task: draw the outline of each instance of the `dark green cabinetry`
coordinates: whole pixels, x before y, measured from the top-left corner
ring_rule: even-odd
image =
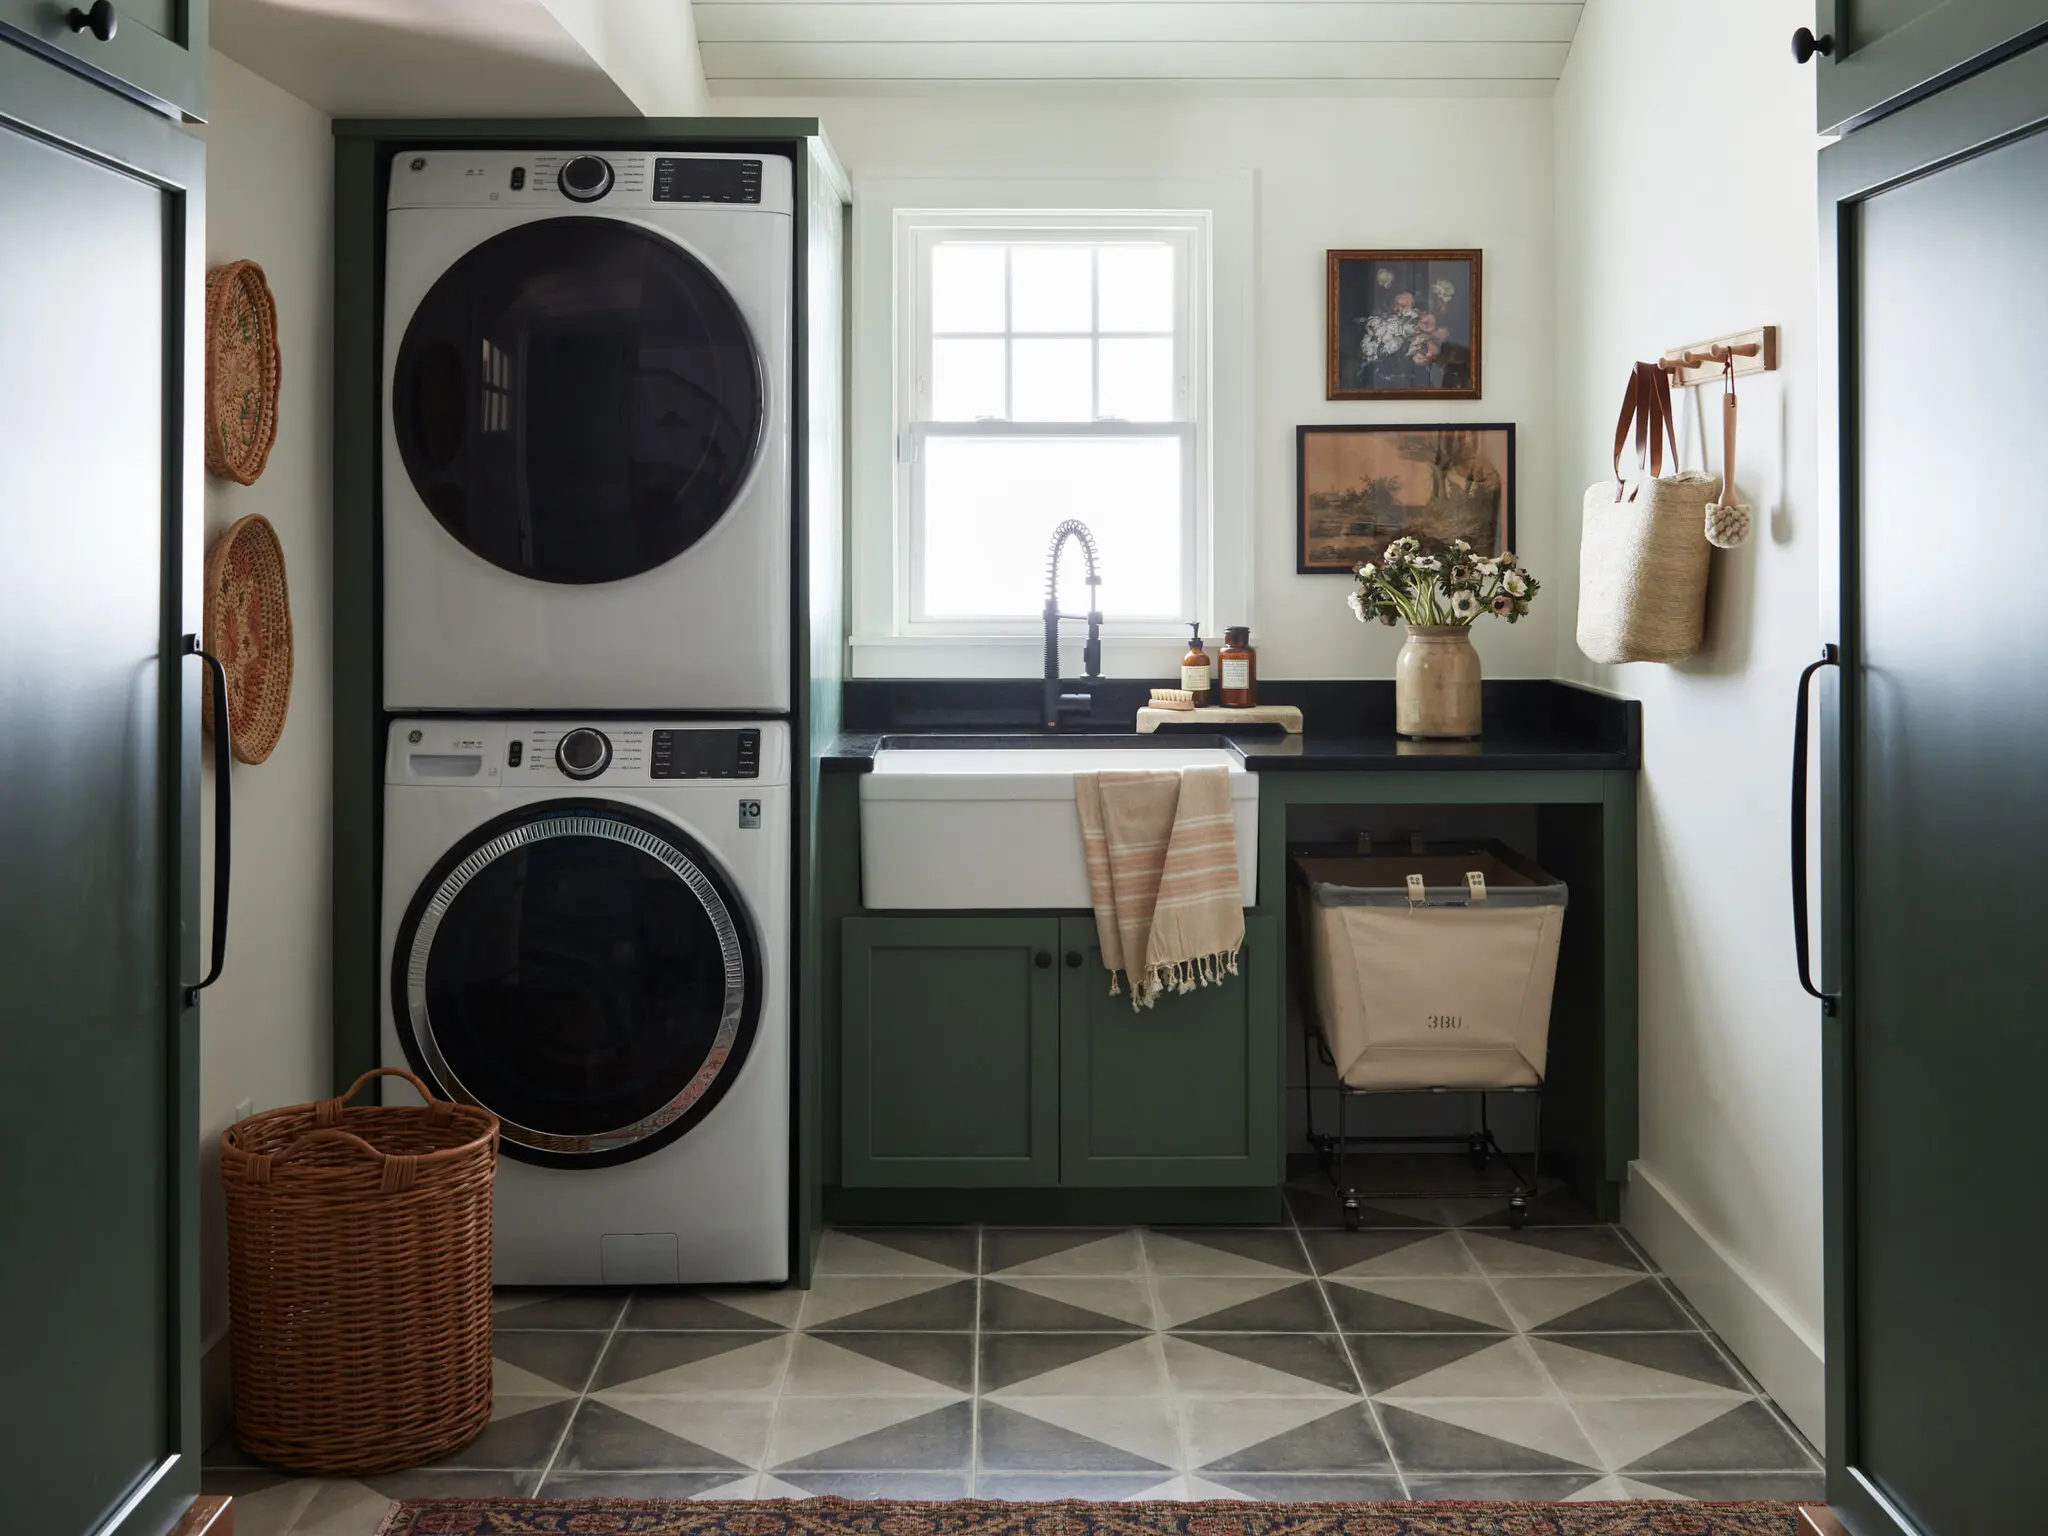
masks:
[[[110,10],[101,12],[102,27],[111,14],[111,36],[99,37],[91,25],[75,29],[68,18],[74,9],[90,15],[93,0],[0,0],[0,39],[14,40],[108,87],[141,100],[157,110],[201,121],[207,116],[208,0],[113,0]]]
[[[879,1187],[1047,1186],[1059,1182],[1060,1001],[1054,950],[1061,936],[1057,917],[1022,916],[850,919],[843,926],[842,1177],[849,1185]]]
[[[1279,924],[1274,918],[1250,914],[1238,974],[1217,985],[1163,998],[1151,1010],[1133,1010],[1127,992],[1112,996],[1105,983],[1092,915],[1060,919],[1062,954],[1060,1032],[1060,1181],[1066,1185],[1128,1187],[1174,1185],[1212,1187],[1275,1182],[1277,993],[1267,974],[1279,962]]]
[[[2048,4],[2041,0],[1819,0],[1813,29],[1830,51],[1813,56],[1811,67],[1817,68],[1818,125],[1823,132],[1844,132],[1993,63],[2048,35]]]
[[[1109,991],[1088,914],[850,917],[843,925],[841,1183],[848,1188],[1102,1188],[1271,1186],[1278,1181],[1279,1032],[1277,1014],[1278,924],[1251,913],[1238,976],[1140,1011]]]

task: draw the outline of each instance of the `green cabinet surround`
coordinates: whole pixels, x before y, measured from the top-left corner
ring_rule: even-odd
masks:
[[[1163,999],[1151,1010],[1133,1011],[1128,993],[1110,994],[1090,914],[973,915],[915,915],[849,918],[842,926],[841,1183],[848,1188],[1099,1188],[1271,1186],[1280,1178],[1275,1120],[1280,1060],[1276,989],[1265,983],[1280,954],[1275,920],[1250,914],[1239,973],[1218,985]]]
[[[1811,31],[1826,42],[1827,53],[1814,53],[1807,66],[1817,70],[1817,123],[1823,133],[1843,133],[1907,105],[1937,89],[1996,64],[2048,35],[2048,8],[2039,0],[1818,0]],[[1788,35],[1795,18],[1787,12]]]
[[[208,114],[208,0],[119,0],[94,18],[92,0],[0,0],[0,41],[15,41],[88,79],[171,116],[203,122]],[[83,25],[73,25],[73,13],[82,13]]]

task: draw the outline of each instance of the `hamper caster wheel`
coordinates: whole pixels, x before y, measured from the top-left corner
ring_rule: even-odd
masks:
[[[1356,1198],[1346,1198],[1342,1205],[1346,1230],[1353,1231],[1359,1230],[1362,1224],[1362,1206]]]
[[[1484,1172],[1490,1164],[1492,1156],[1491,1146],[1483,1136],[1474,1135],[1468,1139],[1468,1155],[1475,1171]]]
[[[1510,1199],[1507,1216],[1510,1227],[1514,1229],[1524,1228],[1528,1224],[1529,1214],[1528,1200],[1523,1196],[1517,1195]]]

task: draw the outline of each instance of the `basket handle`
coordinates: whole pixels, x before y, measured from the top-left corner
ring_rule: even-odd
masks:
[[[364,1072],[341,1095],[315,1103],[315,1125],[323,1129],[337,1126],[344,1107],[373,1079],[388,1077],[402,1078],[413,1086],[424,1102],[429,1114],[429,1123],[436,1126],[449,1124],[456,1106],[451,1102],[437,1097],[422,1079],[405,1069],[393,1067],[381,1067]]]
[[[331,1128],[316,1130],[303,1137],[282,1152],[251,1155],[247,1162],[244,1174],[252,1184],[267,1184],[275,1170],[291,1162],[308,1149],[321,1144],[344,1146],[381,1165],[383,1174],[380,1192],[387,1194],[400,1193],[410,1188],[417,1178],[420,1156],[412,1154],[386,1154],[351,1132]]]

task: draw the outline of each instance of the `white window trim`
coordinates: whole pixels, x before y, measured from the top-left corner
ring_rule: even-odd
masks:
[[[1038,676],[1043,663],[1037,620],[934,621],[913,614],[909,586],[912,528],[910,482],[918,467],[913,437],[946,430],[985,431],[988,424],[933,425],[898,436],[918,386],[915,317],[899,307],[903,273],[921,229],[1013,226],[1006,238],[1070,238],[1091,229],[1136,230],[1158,214],[1162,230],[1185,230],[1196,255],[1185,291],[1197,348],[1185,381],[1196,402],[1193,427],[1165,423],[1159,430],[1187,441],[1195,505],[1189,588],[1206,635],[1230,623],[1251,623],[1251,402],[1252,181],[1244,174],[1205,178],[1122,179],[960,178],[901,175],[862,177],[855,184],[852,267],[851,470],[848,566],[851,676]],[[1171,675],[1184,642],[1185,620],[1116,621],[1104,626],[1105,673],[1123,676]],[[1015,215],[1031,214],[1030,232],[1015,229]],[[1022,423],[998,430],[1029,435]],[[962,210],[1004,210],[1001,214],[962,214]]]

